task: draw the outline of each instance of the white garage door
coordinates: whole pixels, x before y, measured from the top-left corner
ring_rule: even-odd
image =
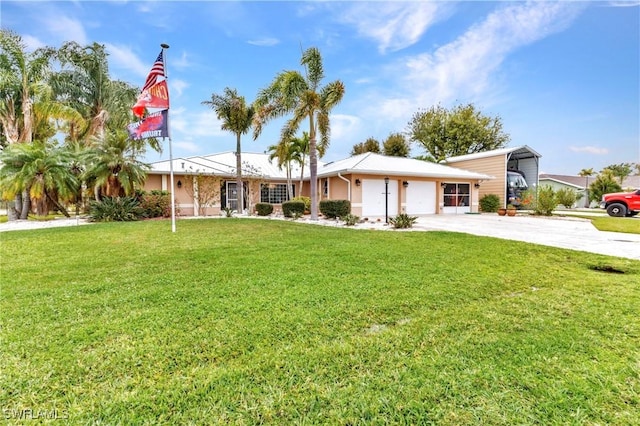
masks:
[[[430,214],[435,214],[436,210],[436,187],[435,182],[429,182],[409,181],[409,184],[406,190],[406,210],[407,214],[419,215]]]
[[[383,179],[362,179],[362,216],[385,216],[385,183]],[[398,182],[390,179],[388,187],[388,216],[394,216],[398,214]]]

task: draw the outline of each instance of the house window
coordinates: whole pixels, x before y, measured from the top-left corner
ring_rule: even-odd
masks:
[[[289,200],[287,190],[287,184],[277,183],[279,184],[261,184],[261,195],[260,199],[262,203],[281,204]],[[295,197],[295,185],[293,188],[293,194]]]
[[[329,188],[328,187],[329,185],[328,178],[323,180],[323,195],[326,197],[328,197]]]

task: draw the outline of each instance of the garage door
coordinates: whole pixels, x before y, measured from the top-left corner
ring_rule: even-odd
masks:
[[[431,182],[409,181],[409,185],[406,189],[406,210],[407,214],[420,215],[436,213],[436,187],[435,182]]]
[[[385,216],[385,183],[383,179],[363,179],[362,184],[362,216]],[[398,182],[390,179],[388,187],[388,212],[389,216],[394,216],[398,214]]]

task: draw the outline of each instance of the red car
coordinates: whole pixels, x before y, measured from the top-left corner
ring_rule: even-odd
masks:
[[[640,189],[631,192],[611,193],[603,195],[600,207],[605,208],[609,216],[615,217],[634,216],[640,213]]]

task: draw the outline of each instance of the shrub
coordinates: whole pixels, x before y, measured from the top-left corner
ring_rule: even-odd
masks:
[[[539,187],[536,198],[534,213],[540,215],[550,216],[558,204],[557,202],[556,195],[552,187],[548,185],[543,186]]]
[[[311,199],[310,197],[302,196],[296,196],[298,197],[294,197],[289,201],[300,201],[304,202],[305,206],[305,212],[306,212],[310,211],[311,203]]]
[[[358,223],[360,219],[358,216],[350,214],[348,214],[342,217],[342,218],[344,221],[346,226],[354,226]]]
[[[233,217],[233,209],[229,208],[231,207],[226,207],[221,210],[225,213],[225,217],[229,218],[232,217]]]
[[[96,222],[127,221],[134,221],[139,220],[142,216],[142,209],[140,208],[138,200],[132,197],[106,197],[101,200],[91,202],[88,217],[89,221]]]
[[[479,200],[480,208],[482,212],[490,212],[494,213],[497,212],[500,206],[500,199],[498,195],[494,194],[486,194]]]
[[[167,217],[171,217],[171,204],[170,193],[167,191],[159,191],[155,190],[148,193],[139,194],[138,199],[142,217],[146,218]]]
[[[578,199],[577,192],[569,188],[563,188],[556,191],[556,199],[558,204],[563,206],[566,208],[572,208]]]
[[[268,203],[256,203],[255,207],[256,211],[259,216],[266,216],[270,215],[273,211],[273,205]]]
[[[393,227],[397,229],[412,228],[418,217],[413,216],[409,216],[404,213],[398,215],[394,218],[390,218],[389,221],[393,226]]]
[[[282,210],[285,217],[291,217],[298,218],[303,215],[305,210],[305,206],[304,202],[300,201],[290,201],[282,203]]]
[[[320,211],[325,217],[330,218],[343,217],[351,213],[351,204],[349,200],[324,200],[320,202],[319,207]]]

